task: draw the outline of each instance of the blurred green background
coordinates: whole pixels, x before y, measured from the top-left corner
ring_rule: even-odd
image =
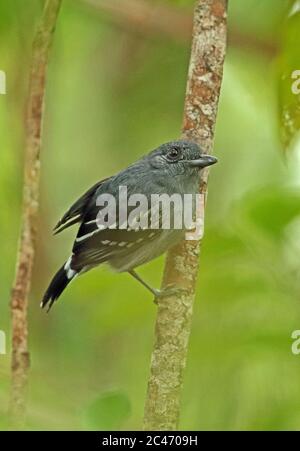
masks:
[[[48,75],[42,159],[40,226],[30,303],[30,334],[31,366],[27,429],[79,429],[141,429],[156,311],[150,295],[126,274],[115,275],[103,267],[92,271],[72,284],[48,316],[38,308],[42,294],[54,272],[68,256],[75,229],[53,238],[51,230],[61,215],[80,194],[98,180],[119,170],[161,143],[179,136],[181,123],[190,45],[186,34],[134,26],[105,9],[105,1],[63,0]],[[182,399],[180,429],[251,429],[300,429],[300,357],[291,353],[291,332],[300,328],[300,166],[297,131],[299,96],[290,96],[290,71],[299,69],[300,16],[295,3],[285,0],[229,0],[229,41],[216,132],[214,154],[219,157],[219,164],[211,170],[206,220],[206,234],[203,244],[192,331]],[[23,124],[32,38],[44,2],[37,0],[0,0],[0,67],[7,75],[7,95],[0,95],[0,227],[1,247],[0,270],[0,329],[10,335],[9,300],[14,271],[19,230],[23,164]],[[10,377],[9,354],[0,357],[0,428],[5,429]],[[149,8],[163,7],[166,14],[175,8],[182,20],[192,15],[193,0],[147,0]],[[139,269],[146,279],[159,286],[164,262],[162,258]],[[291,113],[287,140],[287,126],[281,118],[288,109]]]

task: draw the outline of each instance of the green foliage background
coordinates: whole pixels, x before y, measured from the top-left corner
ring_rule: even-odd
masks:
[[[30,297],[30,343],[32,364],[28,405],[28,429],[140,429],[153,339],[156,308],[149,294],[127,275],[115,275],[103,267],[91,272],[72,284],[49,315],[39,309],[40,298],[52,274],[68,255],[74,234],[74,229],[52,238],[51,229],[72,201],[96,181],[119,170],[162,142],[179,137],[190,47],[188,43],[177,43],[164,36],[147,37],[120,29],[80,1],[64,0],[57,28],[48,76],[42,160],[40,228],[33,287]],[[289,1],[236,0],[229,2],[229,31],[278,46],[278,57],[270,58],[259,45],[251,49],[237,42],[228,48],[216,133],[214,154],[219,157],[219,164],[211,170],[205,234],[182,402],[181,429],[300,429],[300,357],[291,353],[291,332],[300,328],[300,169],[297,149],[284,160],[281,150],[279,117],[289,90],[280,76],[287,68],[300,69],[297,52],[299,44],[295,36],[295,19],[300,24],[299,13],[293,16],[291,33],[286,32]],[[7,73],[7,96],[0,96],[0,227],[1,247],[0,270],[0,329],[10,334],[8,301],[13,278],[20,219],[23,155],[23,122],[32,36],[43,3],[37,0],[0,0],[0,68]],[[0,355],[0,429],[7,428],[6,410],[9,390],[9,357]],[[159,287],[163,265],[162,258],[140,269],[140,274]],[[191,12],[193,0],[161,1]]]

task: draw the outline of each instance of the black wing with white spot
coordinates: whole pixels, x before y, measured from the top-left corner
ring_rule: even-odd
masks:
[[[99,212],[99,208],[91,205],[86,213],[77,235],[73,248],[72,268],[76,270],[80,270],[85,267],[94,266],[109,261],[110,259],[122,254],[130,253],[147,242],[148,243],[157,238],[162,233],[162,229],[140,228],[131,228],[121,229],[119,223],[119,219],[116,220],[115,228],[103,228],[97,221],[97,215]],[[150,211],[144,212],[150,219]]]
[[[54,229],[54,234],[58,234],[65,229],[73,225],[82,221],[85,214],[89,205],[91,200],[95,194],[97,190],[107,179],[103,179],[95,184],[76,201],[69,209],[60,220],[57,224]]]

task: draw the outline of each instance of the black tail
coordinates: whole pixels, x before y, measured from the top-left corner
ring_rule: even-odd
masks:
[[[70,260],[68,260],[59,270],[55,275],[52,280],[47,290],[44,295],[43,299],[41,303],[41,309],[48,305],[48,311],[50,310],[53,304],[59,297],[64,290],[71,281],[77,274],[77,272],[71,269],[70,264]]]

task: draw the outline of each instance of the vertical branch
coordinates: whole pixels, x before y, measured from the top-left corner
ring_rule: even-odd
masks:
[[[200,243],[196,241],[184,241],[169,251],[166,262],[163,280],[163,287],[174,284],[182,289],[180,294],[166,297],[159,300],[155,331],[155,343],[152,355],[149,381],[145,407],[144,430],[176,430],[178,426],[183,371],[185,367],[191,324],[196,282],[199,264]],[[227,13],[227,0],[197,0],[194,15],[193,40],[186,92],[182,137],[195,141],[201,146],[205,153],[210,153],[212,148],[219,96],[223,71],[223,65],[226,51]],[[205,198],[208,178],[208,171],[204,170],[201,177],[200,192]],[[204,221],[204,201],[201,216]]]
[[[34,38],[26,115],[25,130],[24,175],[21,231],[19,241],[15,279],[12,290],[11,301],[12,335],[12,361],[11,365],[12,377],[10,409],[14,424],[21,426],[24,422],[26,406],[26,396],[29,366],[28,335],[28,325],[27,320],[28,298],[31,282],[32,269],[35,249],[35,241],[37,229],[37,221],[39,194],[40,162],[41,135],[45,89],[45,83],[49,52],[52,43],[54,31],[60,6],[62,0],[46,0],[42,16]]]

